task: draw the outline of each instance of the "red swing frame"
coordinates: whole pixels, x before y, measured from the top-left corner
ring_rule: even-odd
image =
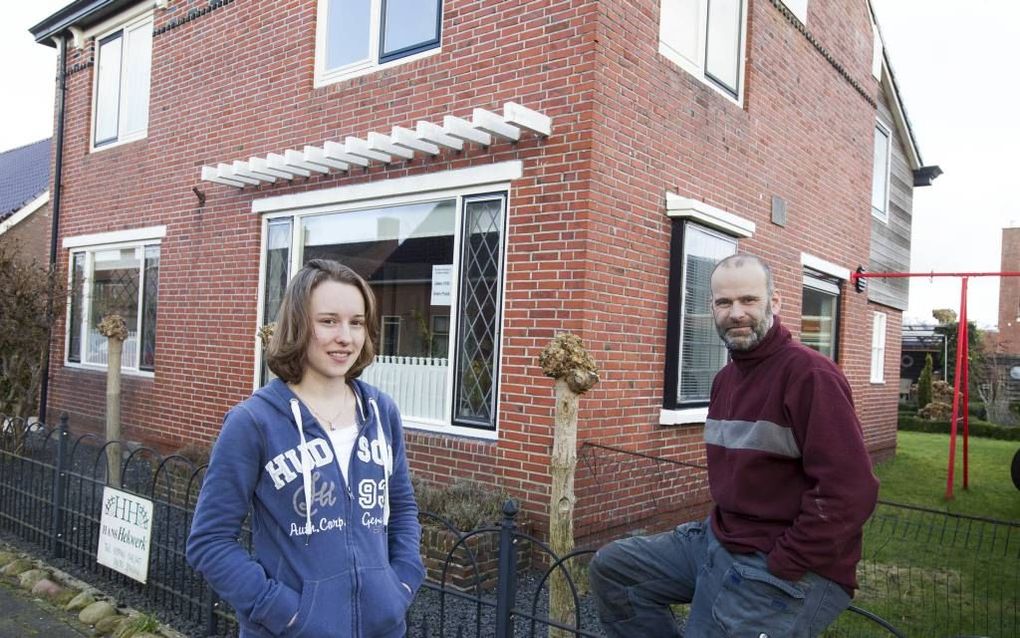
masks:
[[[1020,272],[957,272],[949,273],[867,272],[860,266],[855,272],[851,273],[851,281],[860,292],[864,290],[858,286],[859,280],[868,278],[955,277],[961,279],[961,297],[957,338],[952,415],[950,425],[950,437],[945,500],[954,499],[954,477],[956,452],[957,424],[960,414],[960,405],[962,397],[963,439],[963,489],[969,489],[969,469],[968,465],[969,453],[969,391],[968,366],[963,364],[968,358],[967,304],[968,279],[975,277],[1020,277]]]

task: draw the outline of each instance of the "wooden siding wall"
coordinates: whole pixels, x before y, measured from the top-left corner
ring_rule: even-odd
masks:
[[[884,91],[879,92],[877,118],[891,131],[891,161],[889,191],[888,221],[884,222],[872,216],[870,254],[868,270],[872,272],[904,272],[909,270],[912,215],[913,178],[910,164],[905,151],[905,141],[895,126],[888,99]],[[870,279],[868,297],[870,301],[902,310],[907,309],[909,279],[877,279]]]

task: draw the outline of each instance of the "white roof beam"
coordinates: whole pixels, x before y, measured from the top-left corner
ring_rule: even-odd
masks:
[[[287,165],[305,170],[324,174],[329,172],[329,168],[306,161],[305,155],[303,152],[291,149],[284,151],[284,157]]]
[[[258,185],[260,180],[237,175],[234,171],[232,166],[224,163],[219,163],[216,168],[217,176],[221,178],[238,182],[249,185]]]
[[[426,121],[418,121],[416,132],[418,138],[426,142],[458,151],[463,149],[463,141],[447,134],[442,127]]]
[[[474,128],[498,137],[513,141],[519,140],[521,132],[519,128],[505,122],[502,117],[490,111],[480,108],[474,108],[472,115],[472,124]]]
[[[250,157],[248,161],[249,168],[251,172],[260,176],[275,178],[291,179],[295,175],[271,168],[265,158],[255,157]]]
[[[477,143],[484,146],[491,145],[492,141],[491,135],[483,131],[476,129],[469,121],[453,116],[448,115],[444,117],[443,130],[449,135],[463,140]]]
[[[507,102],[504,106],[504,114],[503,118],[504,122],[529,130],[547,138],[551,133],[552,119],[549,117],[537,111],[525,107],[515,102]]]
[[[350,167],[349,163],[327,157],[323,148],[312,146],[305,146],[303,150],[304,154],[304,159],[307,163],[343,171],[347,171]]]
[[[367,141],[349,135],[345,140],[344,148],[347,153],[365,158],[369,160],[373,160],[388,163],[393,161],[391,155],[370,149]]]
[[[201,179],[204,181],[208,181],[228,186],[239,188],[243,188],[245,184],[241,182],[219,177],[218,173],[216,168],[211,166],[202,166]]]
[[[368,145],[369,149],[404,159],[413,159],[414,151],[394,144],[390,137],[376,132],[370,132],[368,135]]]
[[[252,170],[251,169],[248,163],[241,161],[234,161],[232,167],[235,175],[252,179],[269,182],[271,183],[276,181],[276,177],[264,175]]]
[[[324,142],[324,157],[332,160],[364,167],[369,165],[369,160],[363,157],[357,156],[346,152],[345,146],[339,143],[331,141]]]
[[[393,126],[390,137],[394,145],[399,146],[414,151],[424,153],[430,155],[437,155],[440,151],[439,146],[423,140],[418,137],[415,131],[397,126]]]
[[[284,156],[277,154],[270,153],[266,158],[268,167],[276,171],[288,174],[288,179],[292,179],[297,176],[309,177],[311,172],[302,168],[296,167],[289,164]]]

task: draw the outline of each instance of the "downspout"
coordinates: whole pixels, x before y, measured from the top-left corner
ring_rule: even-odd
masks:
[[[51,273],[56,271],[57,253],[57,243],[61,202],[61,189],[65,112],[67,48],[67,36],[55,38],[60,52],[58,70],[56,79],[57,109],[57,118],[55,136],[55,157],[54,176],[51,197],[51,231],[49,261]],[[44,359],[40,391],[39,420],[45,423],[48,394],[50,359],[53,333],[51,320],[48,330],[49,334]],[[52,296],[49,302],[48,314],[52,319],[54,312]]]

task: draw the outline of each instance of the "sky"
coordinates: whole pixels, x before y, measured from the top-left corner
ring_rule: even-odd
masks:
[[[911,272],[995,272],[1000,270],[1001,228],[1020,225],[1020,207],[1009,188],[1017,179],[1011,157],[1020,145],[1020,119],[1016,114],[1019,90],[1014,62],[1020,54],[1020,1],[1004,0],[873,0],[883,37],[924,164],[938,164],[945,172],[931,186],[914,190]],[[0,107],[0,150],[10,149],[51,136],[56,49],[36,44],[27,30],[70,0],[34,0],[30,2],[8,2],[0,26],[0,58],[8,61],[3,71],[4,86],[19,99],[5,99]],[[905,320],[930,321],[932,308],[960,308],[960,284],[958,279],[912,279],[910,286],[910,303]],[[975,278],[969,282],[968,315],[984,328],[997,323],[998,278]],[[814,3],[840,0],[809,0]]]

